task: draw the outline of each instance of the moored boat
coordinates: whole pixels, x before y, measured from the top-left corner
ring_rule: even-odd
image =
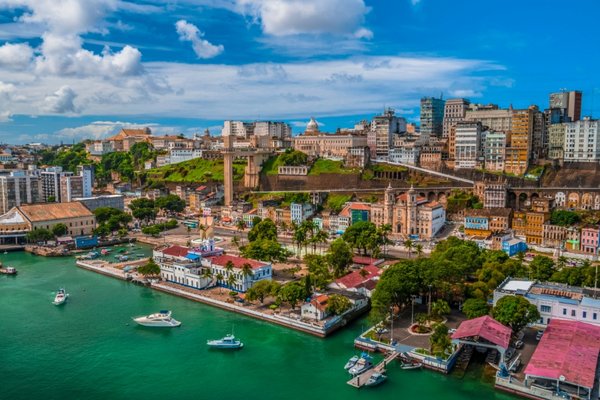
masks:
[[[244,345],[240,340],[235,338],[233,334],[230,334],[220,339],[214,340],[208,340],[207,343],[208,347],[223,349],[238,349],[243,347]]]
[[[69,294],[65,292],[65,289],[61,288],[56,292],[55,298],[53,302],[54,305],[59,305],[64,304],[69,296]]]
[[[384,382],[387,378],[387,377],[384,373],[375,372],[369,378],[365,384],[365,386],[370,387],[376,386]]]
[[[365,353],[364,352],[354,366],[349,369],[348,371],[352,376],[358,375],[368,370],[373,367],[372,357],[369,355]]]
[[[137,324],[148,327],[177,327],[181,325],[181,322],[180,322],[171,317],[171,311],[165,310],[161,310],[160,312],[152,314],[146,316],[134,317],[133,319]]]
[[[359,356],[355,355],[351,357],[345,365],[344,368],[345,370],[349,370],[351,368],[356,364],[359,359]]]

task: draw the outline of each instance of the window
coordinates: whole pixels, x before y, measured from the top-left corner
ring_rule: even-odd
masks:
[[[546,313],[550,313],[551,311],[551,307],[546,305],[541,305],[540,310],[542,312]]]
[[[582,316],[584,319],[587,318],[587,313],[588,312],[584,311],[582,312]]]
[[[576,316],[576,310],[571,310],[571,316],[574,317]]]
[[[563,315],[567,315],[567,309],[565,308],[563,308]]]

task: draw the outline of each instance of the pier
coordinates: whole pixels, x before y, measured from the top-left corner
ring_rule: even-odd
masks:
[[[350,385],[356,388],[359,388],[365,385],[371,376],[375,373],[385,373],[385,367],[392,361],[398,357],[400,353],[396,351],[393,351],[383,360],[373,368],[370,369],[354,377],[347,382]]]

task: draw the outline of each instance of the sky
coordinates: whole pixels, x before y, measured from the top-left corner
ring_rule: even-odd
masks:
[[[388,106],[410,121],[418,123],[421,96],[465,97],[476,103],[492,103],[519,108],[535,104],[547,109],[549,93],[563,89],[583,90],[583,115],[600,116],[600,24],[596,23],[600,10],[599,1],[511,0],[497,1],[461,0],[0,0],[0,143],[66,143],[109,136],[125,126],[149,126],[157,134],[182,133],[189,136],[206,129],[219,134],[223,120],[283,120],[291,123],[295,133],[301,132],[312,115],[325,131],[334,131],[381,113]]]

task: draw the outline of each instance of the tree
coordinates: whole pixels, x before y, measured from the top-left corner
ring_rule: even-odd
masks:
[[[248,241],[251,242],[262,239],[276,241],[277,239],[277,228],[274,222],[271,219],[267,218],[260,221],[258,224],[254,225],[248,233]]]
[[[137,269],[138,273],[139,273],[145,276],[159,276],[161,271],[159,266],[153,259],[149,259],[149,260],[146,264],[142,266]]]
[[[291,253],[277,242],[278,241],[261,239],[262,240],[256,240],[241,248],[241,253],[244,257],[254,259],[273,262],[285,262]]]
[[[420,258],[422,256],[423,252],[423,248],[422,244],[418,243],[420,244],[416,244],[415,247],[414,247],[417,254],[417,257]]]
[[[312,286],[321,289],[325,289],[332,280],[332,275],[330,271],[330,266],[325,256],[309,254],[304,257],[304,262],[308,269],[311,276],[311,282]]]
[[[231,243],[239,249],[240,245],[240,241],[238,236],[237,235],[233,236],[233,237],[231,241]]]
[[[412,250],[414,246],[414,242],[410,239],[406,239],[403,244],[406,248],[408,252],[409,258],[411,257]]]
[[[367,254],[367,250],[376,251],[381,244],[381,237],[376,226],[372,222],[366,221],[359,221],[347,228],[342,237],[351,247],[362,251],[363,254]]]
[[[26,240],[30,243],[34,242],[33,243],[45,241],[52,240],[54,237],[53,233],[47,229],[43,228],[39,228],[41,229],[35,229],[31,231],[29,231],[26,235]]]
[[[554,263],[549,257],[537,255],[533,259],[529,264],[530,272],[531,270],[532,279],[543,281],[547,281],[552,275],[555,272]]]
[[[64,236],[68,231],[68,229],[66,225],[62,223],[61,223],[54,225],[52,228],[52,234],[57,237]]]
[[[281,287],[278,295],[280,300],[288,303],[293,310],[297,306],[298,301],[303,300],[306,296],[305,289],[303,285],[299,282],[289,282]]]
[[[251,287],[247,290],[246,295],[246,300],[251,301],[259,300],[264,305],[264,299],[269,296],[276,296],[279,288],[277,283],[273,281],[267,280],[261,280],[257,282]]]
[[[440,299],[432,303],[431,308],[431,314],[436,317],[441,317],[442,315],[446,315],[450,313],[450,307],[448,303],[444,300]]]
[[[173,194],[168,194],[170,195],[160,197],[155,200],[155,206],[160,209],[170,212],[183,212],[186,206],[186,202],[178,196]]]
[[[353,256],[351,249],[346,242],[342,238],[338,238],[330,244],[329,250],[327,254],[325,259],[328,264],[331,268],[335,277],[340,277],[345,275],[349,266],[352,264]]]
[[[347,311],[347,310],[351,308],[352,304],[348,298],[342,295],[337,294],[333,294],[328,297],[327,306],[326,310],[331,313],[335,315],[340,315]]]
[[[376,319],[383,320],[389,311],[390,307],[395,307],[400,308],[405,304],[410,301],[411,296],[419,294],[421,286],[421,281],[418,268],[414,262],[409,261],[405,261],[394,265],[384,271],[379,280],[372,296],[372,318]]]
[[[462,311],[466,316],[469,319],[477,318],[489,314],[489,305],[485,300],[476,298],[468,299],[463,303]]]
[[[528,324],[539,320],[540,316],[536,306],[530,303],[524,297],[518,296],[503,296],[496,304],[492,311],[492,317],[499,322],[512,328],[513,332],[519,332]]]
[[[222,284],[223,282],[224,277],[222,273],[220,272],[218,272],[216,276],[217,282]],[[220,286],[219,292],[222,293],[222,287]]]
[[[229,274],[226,279],[227,286],[231,289],[233,289],[235,284],[237,281],[235,274]]]
[[[142,233],[155,237],[158,237],[162,231],[160,227],[156,225],[150,225],[152,226],[147,226],[143,228],[142,229]]]
[[[242,231],[246,228],[246,224],[244,220],[242,219],[238,219],[236,223],[237,230],[240,232]]]
[[[553,210],[550,217],[550,221],[553,225],[566,226],[570,226],[575,224],[581,221],[581,218],[579,214],[575,212],[566,210]]]
[[[250,278],[254,276],[254,274],[252,266],[248,263],[244,263],[242,266],[241,271],[242,276],[245,282],[248,279],[246,278]]]
[[[444,355],[447,349],[451,347],[451,341],[449,335],[448,327],[444,324],[438,323],[433,326],[433,331],[430,337],[430,350],[432,354],[440,355]]]

